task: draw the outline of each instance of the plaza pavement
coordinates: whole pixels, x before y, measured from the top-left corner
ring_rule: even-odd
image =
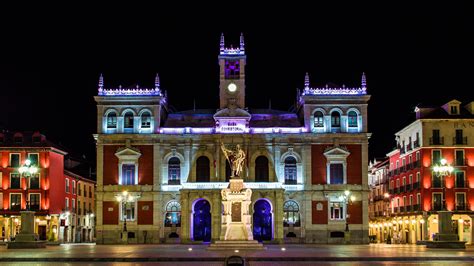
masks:
[[[152,264],[158,262],[162,265],[204,265],[208,266],[217,265],[222,265],[226,257],[233,255],[243,256],[252,265],[286,265],[291,264],[314,265],[353,265],[357,262],[362,263],[354,265],[379,265],[379,263],[392,265],[405,264],[426,265],[451,264],[455,262],[462,262],[455,265],[474,265],[474,247],[469,247],[464,250],[429,249],[422,246],[410,245],[388,245],[384,244],[354,245],[265,245],[267,249],[262,251],[250,251],[240,250],[237,254],[235,250],[221,251],[208,251],[206,245],[106,245],[82,244],[68,244],[57,246],[49,246],[45,249],[34,249],[14,250],[8,249],[4,246],[0,246],[0,264],[7,263],[11,265],[29,265],[24,263],[55,265],[51,262],[66,264],[82,264],[97,263],[106,265],[117,263],[137,263]]]

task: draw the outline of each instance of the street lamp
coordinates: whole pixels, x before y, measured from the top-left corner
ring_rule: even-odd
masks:
[[[28,193],[29,185],[29,181],[28,179],[35,175],[37,173],[38,169],[35,165],[31,165],[31,161],[28,159],[26,159],[24,165],[21,166],[18,170],[21,176],[25,178],[26,184],[26,198],[25,196],[26,202],[26,210],[29,211],[30,211],[30,207]]]
[[[443,192],[442,198],[443,206],[440,207],[444,210],[446,209],[445,198],[445,194],[446,182],[445,177],[451,175],[454,170],[454,169],[451,165],[447,164],[447,160],[443,158],[443,159],[440,160],[440,163],[433,166],[433,171],[436,175],[438,177],[442,179],[440,180],[445,182],[441,182]]]
[[[124,222],[123,226],[122,239],[127,240],[128,236],[127,231],[127,217],[126,204],[132,202],[133,202],[141,196],[138,194],[134,194],[130,193],[127,191],[123,191],[120,193],[115,195],[115,197],[120,206],[122,214],[122,218]]]
[[[347,232],[349,231],[348,220],[348,219],[350,215],[348,212],[348,203],[350,199],[352,201],[356,198],[352,195],[353,196],[350,196],[351,192],[349,190],[345,190],[343,194],[344,202],[346,206],[345,207],[345,220],[346,222],[345,227],[345,231]]]

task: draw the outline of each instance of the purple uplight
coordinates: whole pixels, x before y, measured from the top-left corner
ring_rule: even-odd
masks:
[[[151,89],[146,89],[138,88],[138,87],[135,89],[125,89],[121,88],[113,89],[105,89],[99,90],[98,96],[102,96],[162,96],[161,90],[157,88]]]
[[[359,88],[344,88],[346,87],[338,88],[331,88],[325,87],[327,88],[305,88],[303,91],[302,95],[366,95],[367,93],[366,89],[365,87]]]

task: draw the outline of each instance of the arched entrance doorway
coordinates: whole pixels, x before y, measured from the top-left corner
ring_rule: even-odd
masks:
[[[193,240],[196,241],[210,242],[211,238],[211,220],[210,205],[208,201],[204,199],[199,199],[194,203],[193,210],[193,226],[192,228]]]
[[[255,202],[254,206],[253,223],[253,233],[254,239],[260,242],[267,240],[272,240],[272,234],[273,236],[272,227],[272,210],[271,205],[266,199],[260,199]]]

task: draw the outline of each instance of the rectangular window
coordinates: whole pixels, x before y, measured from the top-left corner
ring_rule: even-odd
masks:
[[[417,172],[416,175],[416,181],[417,183],[420,182],[420,172]]]
[[[442,200],[442,193],[433,193],[432,195],[433,199],[432,197],[433,210],[437,211],[442,210],[442,205],[443,207]]]
[[[81,203],[79,199],[77,203],[78,215],[82,215]]]
[[[409,175],[409,184],[413,184],[413,175]]]
[[[135,165],[133,164],[123,164],[122,167],[122,180],[121,185],[134,185],[135,183]]]
[[[463,130],[461,129],[456,129],[455,134],[455,144],[463,144]]]
[[[441,151],[442,150],[432,150],[432,162],[431,160],[432,165],[436,164],[440,164],[441,156],[442,156]]]
[[[86,202],[83,202],[83,206],[84,214],[88,213],[86,212],[89,211],[90,211],[90,209],[88,210],[86,208]]]
[[[91,203],[89,203],[89,211],[92,212],[93,212],[92,208],[91,207]]]
[[[112,113],[107,116],[107,128],[116,128],[117,126],[117,117],[115,113]]]
[[[150,128],[151,126],[151,117],[149,113],[144,113],[141,117],[141,128]]]
[[[330,202],[330,209],[329,207],[330,213],[330,219],[333,220],[343,220],[344,218],[344,206],[343,208],[344,203],[342,202]]]
[[[457,106],[451,106],[451,114],[455,115],[459,113],[458,112]]]
[[[32,189],[39,189],[40,187],[40,178],[39,174],[34,174],[36,175],[32,175],[29,179],[29,188]]]
[[[456,166],[463,166],[465,165],[464,150],[456,150],[455,152]]]
[[[421,194],[419,193],[417,193],[417,204],[421,204]]]
[[[21,179],[19,174],[17,173],[11,173],[10,176],[10,188],[13,189],[20,189],[21,183]]]
[[[225,60],[225,64],[224,68],[225,72],[224,73],[225,75],[225,79],[239,79],[240,77],[240,67],[239,60]]]
[[[419,161],[420,159],[420,152],[416,152],[416,161]]]
[[[402,180],[402,186],[406,186],[406,177],[404,176]]]
[[[65,181],[65,192],[68,193],[70,192],[69,179],[66,178]]]
[[[432,173],[432,187],[435,188],[442,188],[443,184],[443,178],[440,176],[439,176],[433,172]]]
[[[337,163],[335,164],[330,164],[330,184],[342,184],[344,183],[343,172],[343,164]]]
[[[89,198],[92,198],[92,191],[91,188],[93,187],[89,187]]]
[[[10,194],[10,210],[15,211],[20,211],[21,209],[21,194]]]
[[[41,210],[40,209],[40,194],[38,193],[31,193],[33,194],[29,194],[29,198],[30,210],[37,211]]]
[[[457,171],[456,173],[455,171],[456,181],[456,187],[459,188],[464,188],[465,186],[465,172],[463,171]]]
[[[76,210],[75,199],[72,199],[72,200],[71,204],[72,202],[71,206],[72,212],[75,212]]]
[[[21,167],[20,166],[20,154],[18,153],[11,153],[10,156],[10,167],[15,168]]]
[[[69,209],[69,198],[65,198],[65,210],[68,211]]]
[[[76,194],[76,183],[73,179],[72,184],[72,194]]]
[[[456,193],[456,210],[466,210],[465,193]]]
[[[40,167],[39,166],[39,154],[37,153],[31,153],[29,154],[28,155],[28,159],[29,159],[32,166]]]
[[[432,144],[437,145],[441,144],[440,137],[440,130],[434,129],[436,130],[432,130]]]
[[[127,203],[122,203],[122,219],[120,220],[124,221],[125,218],[128,221],[134,221],[135,219],[135,208],[136,202],[125,202]]]
[[[412,206],[413,204],[413,195],[410,195],[409,200],[409,206]]]

